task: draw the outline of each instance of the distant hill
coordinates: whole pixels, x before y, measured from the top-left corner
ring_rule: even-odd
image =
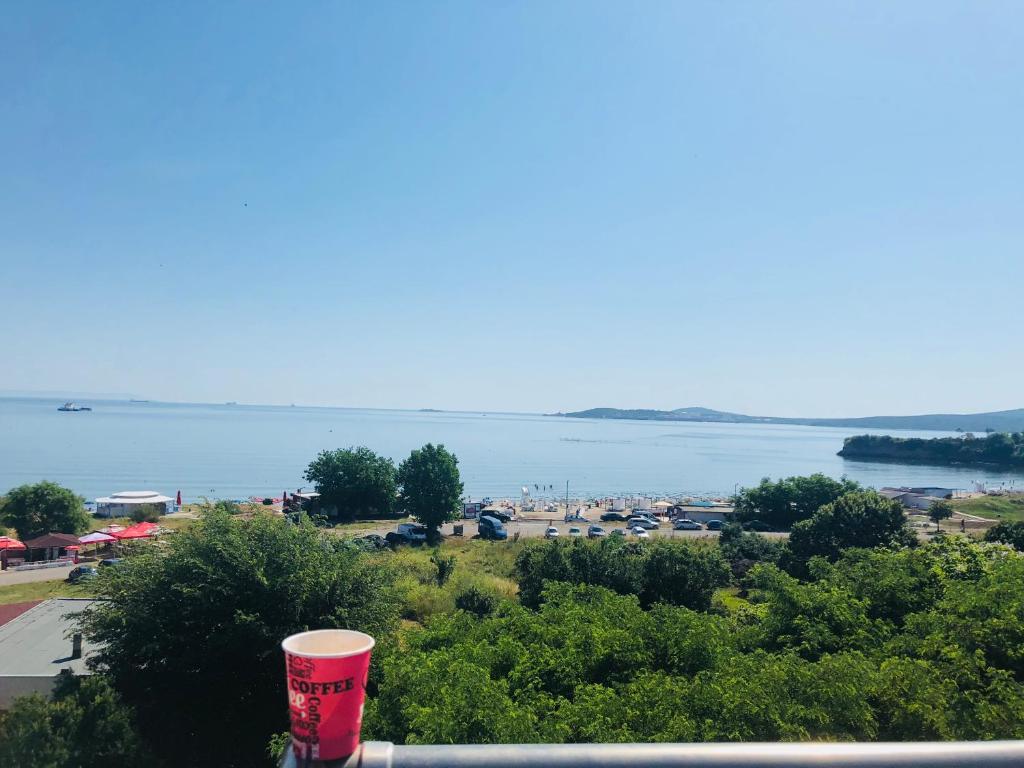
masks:
[[[1000,432],[1024,431],[1024,408],[1002,411],[971,414],[933,414],[902,416],[879,416],[848,418],[802,418],[755,416],[726,412],[700,407],[690,407],[673,410],[597,408],[555,415],[572,418],[623,419],[686,422],[747,423],[782,424],[837,427],[977,432],[993,431]]]

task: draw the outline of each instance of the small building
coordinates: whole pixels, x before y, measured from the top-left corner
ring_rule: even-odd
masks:
[[[85,664],[91,650],[80,636],[76,640],[73,617],[87,608],[95,601],[88,599],[60,598],[44,601],[31,607],[0,626],[0,710],[8,709],[14,697],[35,693],[47,696],[51,693],[58,675],[65,670],[76,675],[91,674]]]
[[[78,537],[70,534],[56,533],[52,532],[24,542],[28,559],[32,561],[48,560],[57,560],[72,557],[72,552],[79,550],[80,544]]]
[[[952,489],[933,487],[926,487],[911,488],[905,487],[897,488],[887,487],[879,490],[879,495],[898,502],[906,509],[919,510],[927,510],[933,503],[950,497],[953,493]]]
[[[130,516],[132,511],[143,506],[149,506],[157,510],[161,515],[166,514],[169,510],[168,504],[172,504],[175,500],[170,497],[159,494],[153,491],[121,491],[110,496],[95,499],[96,510],[95,514],[99,517],[119,517]]]

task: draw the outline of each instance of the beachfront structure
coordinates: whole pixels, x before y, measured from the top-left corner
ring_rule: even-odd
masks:
[[[7,709],[15,697],[33,693],[47,696],[52,692],[58,674],[65,670],[77,675],[89,675],[86,659],[92,650],[75,628],[73,615],[84,610],[95,601],[87,599],[58,598],[45,601],[22,610],[22,605],[13,605],[14,611],[0,611],[0,710]]]
[[[153,491],[121,491],[110,496],[95,499],[96,509],[96,515],[100,517],[116,517],[129,516],[134,509],[148,505],[158,510],[160,514],[166,514],[169,510],[169,504],[173,504],[174,499],[157,493]]]

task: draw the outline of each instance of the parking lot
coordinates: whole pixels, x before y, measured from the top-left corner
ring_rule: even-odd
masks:
[[[521,518],[505,524],[510,539],[518,534],[521,538],[542,538],[549,525],[558,529],[560,537],[568,537],[570,528],[575,527],[579,528],[583,536],[586,536],[588,527],[593,524],[599,525],[609,533],[615,529],[626,530],[622,522],[600,522],[598,514],[593,514],[585,521],[564,522],[558,518],[543,519],[539,518]],[[693,539],[718,537],[719,531],[699,530],[673,530],[671,522],[661,522],[659,529],[647,531],[651,537],[689,538]],[[443,534],[447,536],[453,535],[454,526],[463,525],[463,537],[470,538],[477,535],[477,524],[475,520],[465,519],[442,527]],[[764,534],[771,537],[782,537],[786,534]],[[632,533],[627,531],[627,537],[636,538]]]

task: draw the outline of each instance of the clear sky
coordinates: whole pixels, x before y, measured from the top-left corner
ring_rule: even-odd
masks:
[[[698,405],[757,414],[818,416],[989,410],[1024,406],[1024,7],[1018,2],[507,2],[71,3],[25,0],[0,7],[0,388],[124,392],[151,399],[540,411],[606,406],[671,408]]]

